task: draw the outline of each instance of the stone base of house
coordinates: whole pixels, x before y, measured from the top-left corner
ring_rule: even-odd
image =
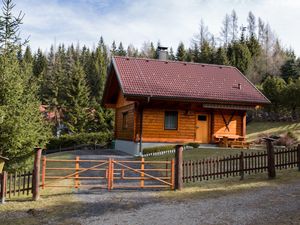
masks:
[[[140,143],[135,142],[131,141],[121,140],[115,140],[115,150],[117,150],[122,151],[131,155],[139,156],[143,154],[141,153],[140,152]],[[143,142],[142,145],[142,149],[150,147],[169,145],[173,143],[167,143]]]

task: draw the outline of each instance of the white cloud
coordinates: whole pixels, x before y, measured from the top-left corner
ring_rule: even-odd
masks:
[[[131,43],[141,48],[142,43],[149,40],[156,42],[160,40],[163,45],[177,47],[179,41],[183,41],[189,47],[192,37],[197,32],[201,17],[212,33],[218,36],[223,18],[226,13],[230,13],[232,9],[235,9],[238,15],[240,23],[246,24],[246,18],[250,9],[255,15],[270,23],[271,27],[274,29],[285,46],[292,46],[298,55],[300,54],[300,32],[297,27],[300,23],[300,1],[287,0],[283,1],[277,0],[225,0],[221,1],[215,0],[146,0],[142,1],[132,0],[115,1],[103,0],[30,0],[15,0],[18,9],[22,9],[26,14],[24,21],[23,32],[24,36],[30,35],[31,44],[34,49],[40,47],[47,50],[54,41],[68,43],[79,43],[91,46],[99,41],[101,34],[109,45],[115,40],[118,42],[122,41],[126,45]]]

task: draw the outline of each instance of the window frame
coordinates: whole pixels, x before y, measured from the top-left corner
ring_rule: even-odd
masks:
[[[178,130],[179,124],[179,114],[177,110],[166,110],[164,113],[164,130]],[[168,113],[172,113],[176,114],[176,127],[172,128],[166,127],[167,112]]]

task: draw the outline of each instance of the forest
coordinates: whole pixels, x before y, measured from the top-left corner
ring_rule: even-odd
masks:
[[[14,169],[23,168],[29,165],[34,147],[57,147],[61,140],[68,140],[74,137],[83,140],[99,138],[106,141],[112,138],[114,115],[113,111],[105,109],[101,106],[101,101],[108,68],[113,55],[134,57],[157,58],[157,47],[161,44],[146,40],[140,49],[134,45],[124,46],[122,42],[106,43],[103,37],[99,37],[99,41],[94,48],[80,44],[73,44],[67,46],[63,43],[51,45],[49,52],[39,49],[33,51],[30,47],[30,40],[22,40],[19,35],[22,26],[23,14],[13,15],[14,3],[10,0],[4,0],[0,17],[0,154],[12,159],[9,164],[9,168]],[[295,54],[292,48],[284,47],[270,25],[250,12],[247,16],[247,26],[240,24],[236,13],[233,9],[229,14],[225,15],[218,34],[211,34],[201,17],[199,26],[188,47],[182,42],[175,48],[169,45],[169,60],[228,65],[236,67],[266,95],[271,100],[272,104],[265,108],[249,113],[249,117],[256,119],[277,121],[281,120],[292,121],[299,120],[300,97],[300,60]]]

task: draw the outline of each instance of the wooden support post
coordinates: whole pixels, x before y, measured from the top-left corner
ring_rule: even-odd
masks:
[[[183,161],[183,145],[176,145],[175,160],[176,161],[175,166],[175,189],[180,190],[182,190],[183,186],[183,165],[182,167]]]
[[[241,176],[240,180],[243,180],[244,178],[244,155],[242,151],[240,154],[239,162],[240,160],[239,164],[240,176]]]
[[[275,158],[274,149],[273,142],[272,144],[273,139],[267,138],[265,138],[267,147],[268,159],[268,176],[271,180],[272,179],[276,177],[275,164]]]
[[[244,112],[242,118],[242,136],[245,137],[246,137],[246,112]]]
[[[0,203],[3,204],[5,203],[6,191],[7,174],[7,172],[5,171],[3,171],[1,175],[0,173],[0,179],[1,177],[0,182],[1,184],[0,197],[1,202]]]
[[[78,174],[80,167],[79,163],[80,157],[78,156],[76,156],[75,163],[75,173],[76,171],[75,178],[75,188],[79,188],[79,172]]]
[[[297,149],[297,159],[298,171],[300,171],[300,144],[298,144]]]
[[[171,182],[172,186],[171,184],[171,190],[174,190],[175,188],[175,178],[174,180],[175,176],[175,161],[176,160],[172,159],[171,164]]]
[[[32,187],[33,191],[33,200],[36,201],[39,199],[40,195],[39,191],[40,175],[40,168],[42,149],[40,148],[35,148],[35,155],[34,164],[33,177],[32,181],[33,183]]]
[[[111,189],[111,175],[112,165],[112,161],[110,157],[109,159],[108,168],[107,183],[107,187],[110,192]]]
[[[45,183],[46,169],[46,156],[43,156],[42,163],[42,189],[45,189]]]
[[[141,178],[140,187],[143,188],[144,188],[144,170],[145,168],[144,159],[142,156],[141,161]]]

